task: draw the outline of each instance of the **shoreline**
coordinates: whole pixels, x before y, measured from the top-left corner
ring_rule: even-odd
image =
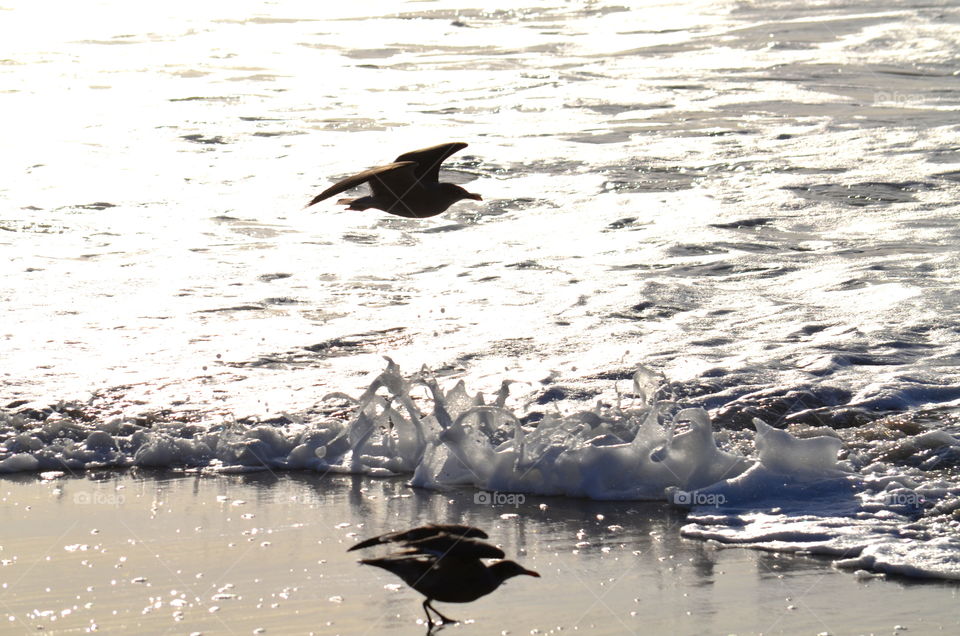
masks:
[[[730,548],[678,536],[687,515],[662,503],[596,501],[555,497],[524,497],[504,506],[484,502],[472,488],[439,492],[410,488],[404,478],[375,479],[363,476],[255,473],[217,476],[139,470],[135,471],[92,471],[82,477],[4,476],[0,482],[1,500],[9,515],[0,545],[0,620],[15,632],[74,633],[188,633],[424,634],[421,597],[388,573],[358,566],[356,554],[345,549],[365,537],[426,522],[465,522],[484,528],[509,557],[541,573],[541,580],[512,580],[492,594],[468,605],[438,604],[443,613],[466,622],[445,629],[457,634],[586,632],[600,634],[649,633],[699,634],[894,633],[898,625],[912,633],[949,633],[960,628],[960,613],[954,611],[960,588],[956,583],[885,578],[862,579],[832,568],[827,559]]]

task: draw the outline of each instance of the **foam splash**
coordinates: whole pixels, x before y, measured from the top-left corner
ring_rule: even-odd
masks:
[[[937,507],[960,511],[960,486],[953,482],[920,480],[903,474],[876,474],[880,471],[846,472],[835,459],[843,443],[832,436],[799,439],[754,419],[759,461],[741,474],[714,484],[697,493],[702,501],[715,504],[695,506],[680,533],[684,536],[714,541],[719,545],[743,546],[770,551],[816,554],[838,558],[835,566],[865,572],[960,580],[960,541],[956,516],[920,518]],[[958,446],[958,441],[950,435],[940,441]]]
[[[428,488],[470,486],[491,490],[546,495],[584,496],[596,499],[663,499],[666,488],[699,489],[744,472],[754,463],[741,455],[718,449],[708,414],[703,409],[688,408],[666,417],[673,404],[652,399],[659,387],[657,375],[641,367],[634,376],[632,404],[598,405],[594,409],[566,415],[548,414],[535,424],[525,423],[505,405],[510,392],[506,381],[490,405],[481,394],[470,395],[462,382],[445,392],[426,371],[406,378],[391,360],[358,399],[339,393],[326,396],[323,403],[342,402],[351,417],[327,417],[317,420],[288,416],[285,425],[226,423],[205,427],[176,423],[155,423],[148,427],[118,418],[101,424],[79,421],[55,410],[41,422],[6,415],[5,440],[0,451],[0,472],[9,472],[139,466],[200,468],[208,471],[289,470],[331,471],[381,476],[411,474],[412,485]],[[423,413],[414,398],[419,387],[426,388],[431,409]],[[835,448],[828,448],[824,462],[835,461]]]
[[[41,421],[0,413],[0,473],[140,466],[222,472],[269,470],[304,470],[385,476],[408,475],[413,486],[436,489],[465,486],[500,492],[581,497],[609,500],[665,500],[690,509],[689,523],[680,531],[686,536],[769,550],[811,552],[840,557],[839,566],[878,572],[960,579],[960,542],[957,538],[960,485],[900,473],[878,462],[856,471],[851,463],[837,461],[843,442],[832,434],[802,439],[755,419],[755,458],[721,448],[707,412],[699,408],[679,409],[673,402],[655,399],[660,384],[655,373],[641,367],[633,377],[633,397],[572,414],[549,414],[532,424],[506,407],[510,384],[505,381],[490,405],[481,394],[469,395],[462,381],[446,391],[425,371],[406,377],[390,359],[360,398],[337,393],[325,396],[326,415],[286,416],[281,424],[245,424],[233,421],[206,427],[180,423],[156,423],[148,427],[118,418],[104,423],[84,422],[56,410]],[[960,448],[960,441],[941,430],[917,436],[918,444]],[[938,512],[929,523],[921,519],[928,510]],[[425,398],[431,406],[426,412],[417,404]]]

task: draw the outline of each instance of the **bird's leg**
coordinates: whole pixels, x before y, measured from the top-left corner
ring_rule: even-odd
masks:
[[[429,611],[430,607],[429,602],[429,598],[423,602],[423,607],[428,620],[427,621],[428,628],[432,628],[434,624],[432,620],[432,617]]]
[[[442,624],[455,623],[460,622],[456,620],[448,618],[442,614],[431,605],[429,599],[423,603],[425,608],[430,608],[440,619]]]

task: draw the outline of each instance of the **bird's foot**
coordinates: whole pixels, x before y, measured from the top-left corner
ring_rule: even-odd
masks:
[[[428,619],[428,626],[433,626],[435,624],[431,615],[430,616],[430,611],[432,611],[440,621],[439,624],[441,626],[460,622],[445,616],[433,607],[429,602],[425,602],[423,606],[426,612]]]

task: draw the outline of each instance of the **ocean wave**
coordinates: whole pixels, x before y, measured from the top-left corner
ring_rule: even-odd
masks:
[[[265,422],[228,421],[211,424],[123,419],[85,421],[79,409],[63,403],[48,413],[0,413],[0,473],[147,467],[216,474],[268,470],[350,473],[374,477],[409,475],[412,486],[438,490],[467,486],[487,492],[569,496],[605,500],[664,500],[691,511],[682,535],[735,546],[836,556],[839,566],[881,573],[960,579],[960,486],[951,476],[960,457],[960,439],[947,431],[879,425],[857,429],[844,438],[826,426],[788,432],[753,419],[755,432],[716,430],[707,411],[678,403],[664,394],[664,379],[642,366],[633,374],[632,391],[612,404],[598,402],[593,408],[572,413],[550,412],[535,420],[508,407],[509,381],[489,401],[481,394],[470,394],[462,381],[445,390],[426,369],[408,376],[390,359],[359,398],[336,392],[325,396],[314,411]],[[923,454],[923,463],[905,461]]]

